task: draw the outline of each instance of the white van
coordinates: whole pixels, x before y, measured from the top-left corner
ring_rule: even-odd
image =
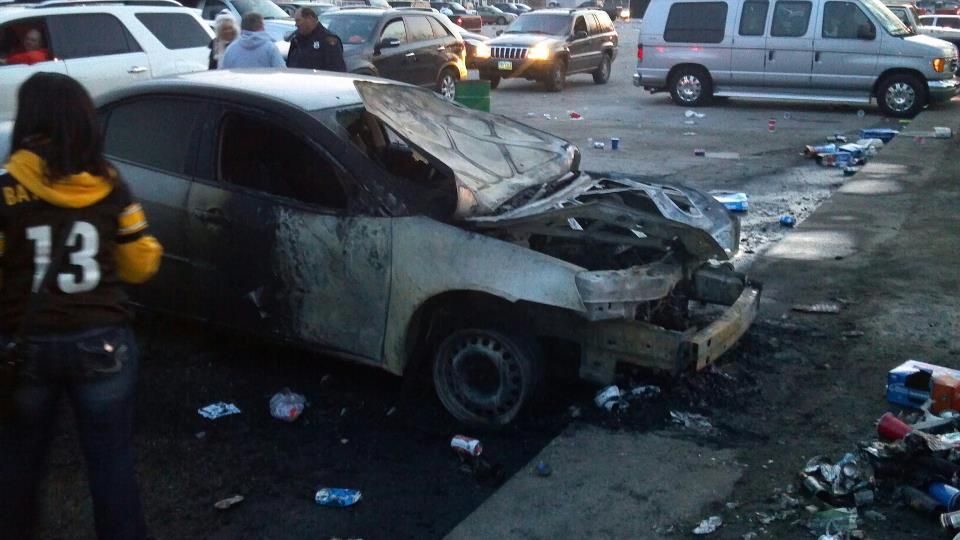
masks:
[[[879,0],[652,0],[641,25],[634,85],[654,92],[668,90],[676,103],[688,107],[706,103],[714,96],[806,100],[868,104],[875,98],[884,114],[910,118],[930,102],[948,100],[957,93],[960,83],[953,75],[957,66],[957,48],[951,43],[912,32]]]

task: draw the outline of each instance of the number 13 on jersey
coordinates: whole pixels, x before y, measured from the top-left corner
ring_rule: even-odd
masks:
[[[99,234],[95,226],[87,222],[79,221],[74,223],[66,238],[65,245],[70,249],[69,264],[80,269],[79,276],[72,272],[62,272],[57,275],[57,287],[65,293],[70,294],[89,292],[98,286],[101,276],[100,267],[96,259],[99,249]],[[26,229],[26,237],[34,243],[35,248],[34,263],[33,292],[39,292],[51,263],[52,229],[49,225],[33,226]]]

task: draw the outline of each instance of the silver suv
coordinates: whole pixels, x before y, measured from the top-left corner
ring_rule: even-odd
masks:
[[[654,0],[647,10],[640,29],[637,68],[633,85],[655,91],[668,90],[675,102],[686,107],[704,104],[713,96],[807,100],[869,104],[874,97],[884,114],[900,117],[914,116],[929,102],[948,100],[957,93],[959,83],[954,77],[958,51],[951,43],[912,32],[879,0],[724,0],[714,1],[680,0],[671,2]]]

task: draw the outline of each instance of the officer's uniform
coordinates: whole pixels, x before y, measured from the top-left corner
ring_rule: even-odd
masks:
[[[307,37],[295,32],[290,44],[287,60],[287,67],[333,71],[338,72],[347,72],[343,56],[343,45],[339,37],[327,31],[320,23]]]

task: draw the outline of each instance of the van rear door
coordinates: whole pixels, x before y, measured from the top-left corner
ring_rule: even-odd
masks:
[[[766,57],[764,83],[769,88],[794,89],[806,89],[810,88],[813,59],[813,18],[815,5],[810,0],[777,0],[774,5],[770,28],[766,41],[767,56]]]
[[[823,4],[817,25],[818,30],[814,42],[814,59],[812,79],[813,87],[834,90],[849,90],[870,93],[877,76],[878,62],[881,46],[881,38],[877,26],[857,3],[852,1],[829,0]]]

